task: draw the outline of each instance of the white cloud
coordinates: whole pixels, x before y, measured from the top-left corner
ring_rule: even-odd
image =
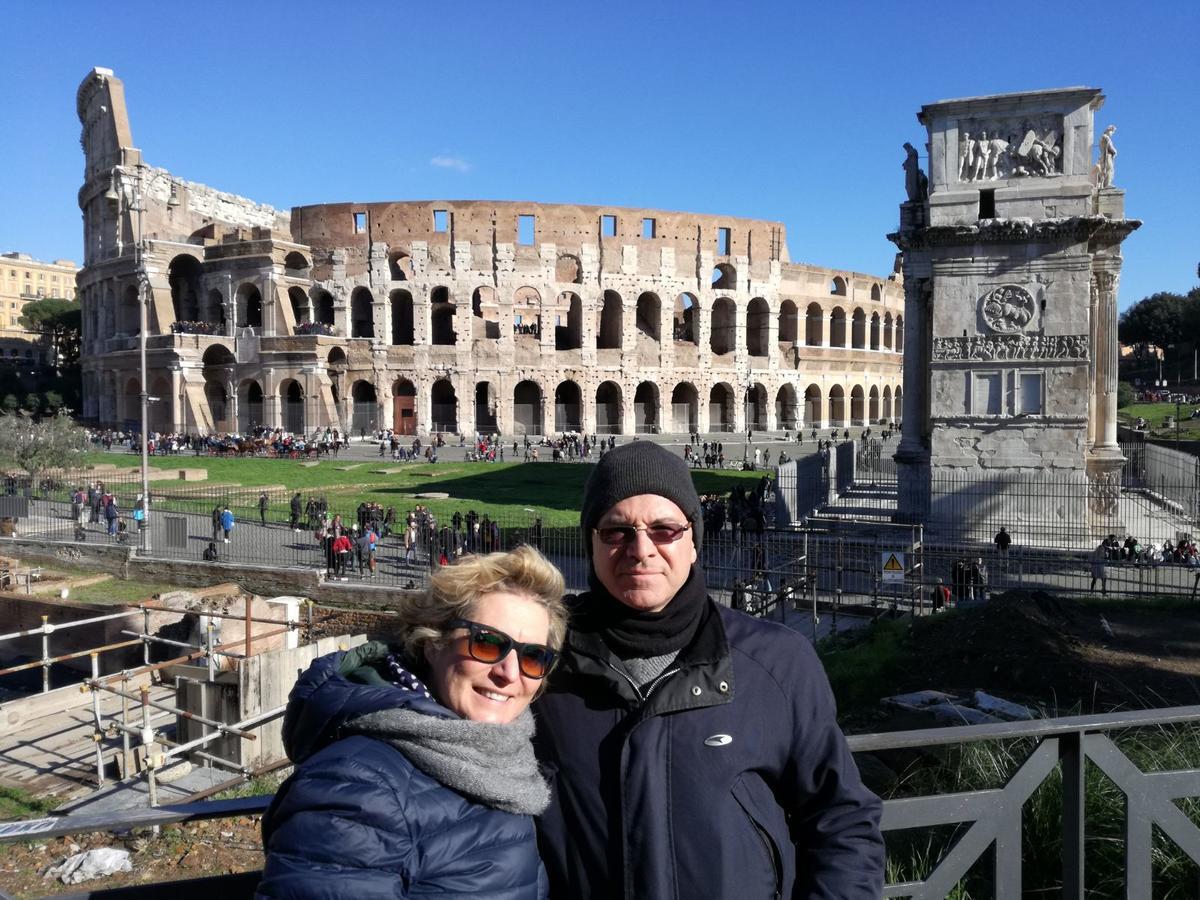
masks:
[[[469,162],[460,158],[451,156],[436,156],[430,159],[430,165],[436,167],[450,169],[462,173],[466,173],[471,171],[473,167]]]

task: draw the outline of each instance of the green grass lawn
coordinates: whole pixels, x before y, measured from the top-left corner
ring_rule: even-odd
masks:
[[[184,455],[151,459],[152,468],[206,468],[207,482],[153,481],[152,494],[170,508],[200,513],[210,512],[214,503],[232,494],[232,505],[242,518],[256,514],[258,490],[268,486],[273,520],[285,521],[292,492],[326,496],[332,510],[350,514],[363,500],[395,507],[399,517],[421,502],[442,519],[457,511],[475,510],[505,520],[527,520],[532,513],[541,516],[546,528],[576,525],[584,486],[593,466],[563,463],[480,463],[396,464],[383,460],[323,460],[311,467],[292,460],[247,458],[200,458]],[[751,487],[764,473],[726,470],[693,470],[693,478],[699,493],[727,493],[739,483]],[[137,457],[127,453],[97,453],[87,455],[90,464],[110,463],[121,466],[137,466]],[[127,510],[138,487],[133,477],[120,488],[119,495]],[[424,491],[448,493],[451,498],[423,500],[416,496]],[[399,469],[393,474],[376,474],[382,469]]]
[[[1168,430],[1164,428],[1165,416],[1176,416],[1177,409],[1175,403],[1136,403],[1119,409],[1118,414],[1124,423],[1131,426],[1140,417],[1145,419],[1152,432],[1163,432],[1162,436],[1173,437],[1175,433],[1174,425]],[[1200,438],[1200,419],[1191,420],[1187,419],[1195,407],[1187,404],[1181,404],[1178,409],[1180,417],[1180,437],[1186,440]]]

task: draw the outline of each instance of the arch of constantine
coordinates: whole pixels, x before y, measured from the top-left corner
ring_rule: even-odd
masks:
[[[163,431],[246,431],[260,424],[301,432],[332,425],[357,432],[386,426],[402,433],[497,431],[507,435],[578,431],[615,434],[847,427],[893,419],[901,414],[904,295],[900,275],[879,277],[789,262],[784,225],[776,222],[642,209],[490,201],[345,203],[298,207],[287,213],[146,167],[132,141],[121,81],[106,69],[93,69],[77,93],[86,162],[79,202],[84,215],[85,266],[78,278],[84,323],[84,418],[103,424],[132,426],[139,418],[139,299],[146,290],[151,429]]]

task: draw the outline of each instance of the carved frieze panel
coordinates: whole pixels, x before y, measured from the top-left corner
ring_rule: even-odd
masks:
[[[1036,306],[1033,296],[1025,289],[1017,285],[1008,284],[998,286],[985,294],[980,299],[979,304],[982,317],[987,326],[999,334],[1019,334],[1031,323],[1036,312]]]
[[[960,120],[958,124],[958,181],[975,182],[1018,177],[1052,177],[1062,173],[1062,144],[1063,126],[1062,115],[1050,115],[1035,117]]]
[[[1041,335],[1019,334],[1015,335],[983,335],[963,337],[934,338],[931,358],[935,361],[989,362],[993,361],[1052,360],[1087,360],[1089,341],[1087,335]]]

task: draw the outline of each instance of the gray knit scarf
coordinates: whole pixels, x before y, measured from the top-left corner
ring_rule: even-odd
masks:
[[[351,720],[344,730],[362,734],[386,741],[403,753],[420,771],[472,801],[514,814],[539,815],[547,808],[550,798],[549,787],[539,772],[531,741],[534,733],[534,720],[528,708],[513,723],[504,725],[431,716],[404,709],[390,709],[370,713]]]

